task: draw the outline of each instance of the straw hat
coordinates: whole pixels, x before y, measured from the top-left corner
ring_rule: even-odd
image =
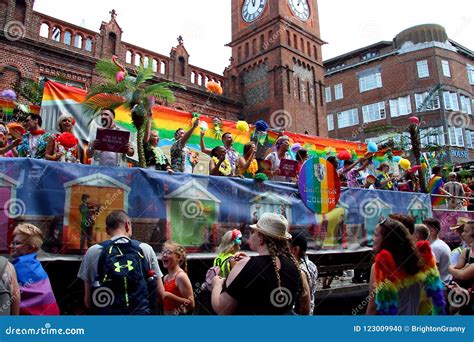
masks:
[[[456,230],[458,229],[465,224],[470,221],[471,221],[471,219],[467,217],[458,217],[457,220],[456,225],[451,226],[450,229],[451,230]]]
[[[288,222],[286,218],[282,215],[271,213],[264,213],[255,225],[250,225],[251,228],[259,232],[264,235],[280,240],[290,240],[291,236],[288,232]]]

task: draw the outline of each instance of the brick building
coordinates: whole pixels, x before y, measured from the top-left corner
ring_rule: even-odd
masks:
[[[431,24],[417,26],[404,30],[391,41],[383,41],[325,61],[324,65],[326,69],[325,80],[326,84],[325,95],[329,136],[333,138],[356,141],[386,142],[392,138],[397,143],[409,150],[406,127],[409,123],[408,118],[414,115],[422,118],[421,142],[423,146],[433,145],[446,146],[444,160],[456,163],[463,163],[474,159],[474,123],[472,119],[474,88],[474,52],[449,39],[443,27]],[[434,95],[423,108],[423,102],[429,93]]]
[[[186,90],[176,89],[177,102],[170,106],[178,109],[191,112],[205,108],[205,114],[232,120],[245,119],[251,124],[260,119],[272,120],[273,125],[301,133],[306,131],[310,134],[327,135],[322,86],[324,70],[321,57],[322,41],[319,37],[319,20],[316,0],[295,1],[291,0],[260,0],[254,1],[232,0],[232,56],[229,67],[220,75],[189,64],[189,55],[180,37],[168,56],[144,49],[129,43],[122,41],[122,30],[117,20],[117,14],[112,10],[109,22],[102,22],[98,33],[34,11],[34,0],[0,0],[0,89],[4,89],[25,78],[38,80],[45,77],[52,79],[59,78],[73,85],[85,88],[101,81],[93,71],[97,60],[117,55],[122,64],[131,71],[135,65],[151,63],[155,72],[154,81],[171,81],[186,85]],[[206,105],[208,96],[205,85],[208,80],[215,80],[223,86],[224,94]]]

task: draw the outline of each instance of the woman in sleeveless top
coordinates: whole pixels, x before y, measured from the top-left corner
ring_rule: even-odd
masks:
[[[168,270],[168,274],[163,279],[165,291],[163,302],[163,313],[166,315],[182,315],[193,310],[195,304],[192,286],[189,278],[186,272],[187,272],[186,252],[183,246],[170,242],[165,242],[162,253],[162,260],[164,267]]]
[[[377,225],[375,230],[373,251],[375,255],[375,261],[371,269],[370,282],[370,299],[366,314],[391,315],[409,315],[444,314],[445,301],[443,291],[443,285],[440,279],[435,260],[428,241],[419,241],[416,246],[407,229],[402,223],[390,219],[386,219]]]
[[[293,309],[298,300],[300,305],[309,308],[309,292],[303,292],[302,277],[297,262],[290,251],[288,242],[291,237],[288,233],[288,221],[281,215],[270,213],[264,213],[256,225],[251,225],[252,231],[248,242],[251,249],[260,255],[251,258],[241,252],[235,258],[240,259],[232,269],[227,279],[216,276],[212,281],[212,308],[220,315],[278,315],[293,314]]]
[[[454,280],[462,287],[466,289],[474,288],[474,225],[474,221],[468,221],[464,226],[463,237],[466,242],[470,243],[470,247],[464,249],[459,259],[458,263],[455,267],[451,266],[449,267],[449,271],[453,276]]]

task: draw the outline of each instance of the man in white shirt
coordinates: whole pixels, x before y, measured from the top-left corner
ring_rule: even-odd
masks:
[[[132,157],[135,153],[130,143],[126,144],[125,146],[127,150],[126,154],[106,151],[100,151],[96,150],[98,143],[96,139],[96,134],[97,130],[92,127],[90,137],[90,145],[88,146],[87,153],[88,158],[92,158],[92,165],[104,166],[127,167],[127,163],[126,156]],[[115,113],[113,109],[102,109],[100,115],[103,128],[119,130],[121,129],[115,124]]]
[[[450,265],[451,254],[451,250],[447,244],[443,241],[438,238],[438,235],[441,229],[440,222],[436,219],[432,218],[428,218],[422,222],[429,228],[430,232],[430,242],[431,248],[436,260],[437,265],[440,275],[442,281],[447,284],[452,280],[452,276],[449,274],[448,269]]]

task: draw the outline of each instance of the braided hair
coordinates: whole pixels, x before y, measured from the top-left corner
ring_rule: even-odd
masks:
[[[277,262],[277,256],[285,256],[292,261],[298,271],[299,278],[299,282],[297,296],[298,297],[302,290],[303,282],[301,275],[299,264],[293,255],[290,250],[289,242],[286,240],[281,240],[273,239],[267,236],[262,234],[263,240],[267,246],[271,257],[275,272],[279,289],[281,290],[281,279],[279,273]]]

